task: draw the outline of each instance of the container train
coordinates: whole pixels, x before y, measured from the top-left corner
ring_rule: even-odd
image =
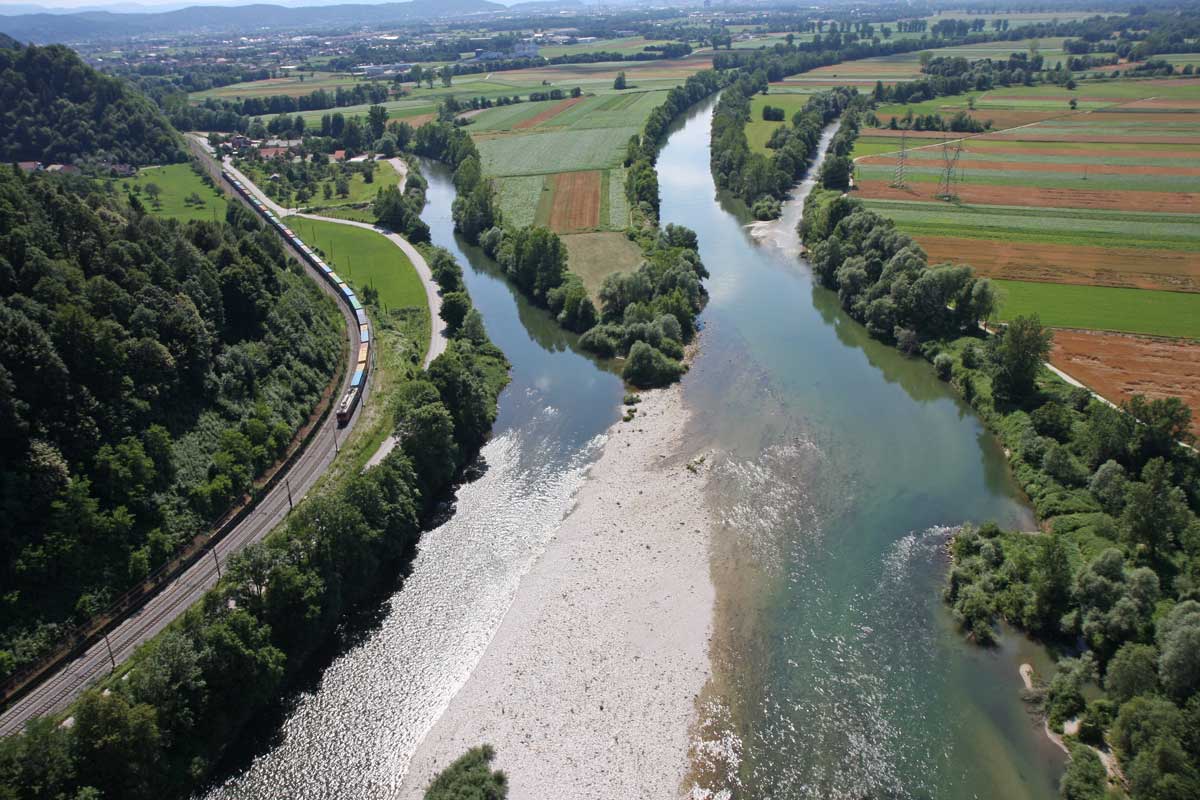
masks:
[[[370,362],[371,332],[365,308],[347,283],[268,208],[240,180],[227,170],[222,170],[222,176],[253,208],[274,229],[283,236],[289,245],[334,288],[340,300],[348,307],[358,323],[359,335],[355,366],[350,386],[339,402],[336,412],[338,426],[343,427],[348,423],[363,396]]]

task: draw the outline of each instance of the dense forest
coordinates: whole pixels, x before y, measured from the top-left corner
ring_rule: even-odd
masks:
[[[119,79],[103,75],[86,65],[75,52],[58,44],[46,47],[0,48],[0,158],[1,162],[28,161],[72,163],[103,168],[111,164],[147,165],[183,161],[182,141],[155,104]]]
[[[111,195],[85,179],[68,180],[0,168],[0,450],[0,576],[6,591],[0,601],[0,678],[55,646],[65,628],[86,620],[163,563],[186,541],[210,526],[284,450],[330,380],[341,348],[342,319],[332,304],[287,260],[277,239],[240,206],[231,206],[226,223],[166,221],[144,212],[138,199]]]
[[[1102,755],[1114,753],[1121,782],[1134,800],[1162,800],[1200,797],[1200,484],[1200,459],[1190,447],[1191,411],[1176,398],[1150,400],[1136,395],[1119,409],[1061,381],[1042,367],[1053,338],[1036,317],[1015,319],[990,336],[977,325],[991,315],[996,300],[988,280],[974,277],[968,266],[928,265],[923,250],[889,221],[839,191],[815,191],[807,200],[801,229],[818,282],[837,292],[843,307],[875,336],[931,360],[939,377],[951,382],[1006,444],[1014,474],[1033,503],[1043,530],[1005,533],[992,524],[965,527],[952,541],[953,564],[944,595],[966,634],[983,646],[995,641],[1000,620],[1024,629],[1050,646],[1060,659],[1051,682],[1035,691],[1052,729],[1064,734],[1072,757],[1060,789],[1068,800],[1100,800],[1113,796]],[[841,148],[848,151],[856,127],[846,127]]]
[[[231,559],[219,584],[123,666],[123,676],[85,694],[70,710],[75,724],[64,728],[51,719],[33,721],[23,735],[0,740],[0,798],[153,798],[189,796],[249,720],[268,706],[353,606],[369,598],[380,582],[398,574],[441,498],[490,433],[499,392],[507,382],[507,360],[489,340],[462,284],[461,270],[448,252],[431,247],[427,253],[445,293],[464,299],[463,319],[454,328],[448,350],[400,386],[391,401],[399,444],[378,466],[351,476],[322,494],[309,497],[262,542],[245,548]],[[503,778],[473,773],[492,756],[479,751],[442,781],[452,787],[481,781],[502,792]],[[384,313],[372,301],[367,304],[377,319]],[[248,245],[257,245],[257,223]]]

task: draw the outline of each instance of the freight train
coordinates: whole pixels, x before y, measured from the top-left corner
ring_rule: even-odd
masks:
[[[371,339],[369,323],[364,307],[348,284],[289,228],[276,216],[235,176],[227,170],[222,170],[222,176],[252,207],[274,229],[290,244],[312,268],[316,269],[335,290],[339,298],[350,310],[357,321],[359,329],[359,339],[356,362],[350,387],[337,405],[336,416],[339,427],[345,426],[352,416],[364,393],[369,365]]]

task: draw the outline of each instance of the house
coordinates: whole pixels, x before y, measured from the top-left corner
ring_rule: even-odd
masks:
[[[24,172],[29,173],[42,170],[43,166],[41,162],[37,161],[23,161],[21,162],[17,162],[20,169]]]
[[[287,147],[260,147],[258,150],[259,155],[264,159],[271,159],[280,156],[286,155],[289,151]]]
[[[346,152],[343,148],[335,151],[330,155],[330,160],[334,162],[340,161],[344,161],[346,158]]]
[[[48,172],[63,174],[78,174],[82,171],[77,167],[73,165],[55,164],[51,164],[44,169]]]

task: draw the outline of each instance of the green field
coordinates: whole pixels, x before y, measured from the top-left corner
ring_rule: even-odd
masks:
[[[587,98],[543,123],[537,127],[568,127],[574,130],[585,130],[597,128],[610,128],[641,127],[653,109],[665,101],[666,91],[629,91],[617,94],[599,95]]]
[[[628,140],[639,131],[635,127],[537,132],[521,135],[485,137],[477,139],[485,173],[492,176],[528,175],[605,168],[618,165],[622,160]]]
[[[148,210],[158,215],[186,221],[191,220],[224,220],[228,202],[223,193],[214,187],[205,184],[189,163],[143,168],[134,177],[117,181],[117,185],[120,190],[127,193],[134,187],[139,187],[141,200]],[[156,184],[161,190],[157,205],[151,202],[149,195],[145,191],[146,184]],[[194,194],[201,198],[203,204],[188,204],[185,199]]]
[[[765,153],[769,152],[766,144],[775,130],[784,125],[790,125],[791,116],[805,105],[809,98],[808,94],[780,92],[773,91],[766,95],[756,95],[751,98],[751,116],[746,128],[746,134],[751,150]],[[762,120],[762,109],[767,105],[784,109],[785,117],[783,122]]]
[[[1200,248],[1200,216],[1190,215],[1060,208],[1038,208],[1015,206],[973,206],[942,203],[869,200],[867,206],[894,220],[901,229],[914,237],[933,236],[1039,242],[1101,247],[1165,249],[1190,251]]]
[[[538,102],[525,102],[513,105],[493,107],[484,111],[473,118],[470,129],[473,132],[510,130],[516,125],[534,117],[561,101],[540,101]]]
[[[544,192],[548,191],[545,186],[545,175],[518,175],[495,179],[497,199],[507,225],[519,227],[535,224],[537,210]]]
[[[429,312],[424,288],[411,262],[397,246],[380,234],[361,228],[293,216],[286,218],[288,225],[305,243],[322,251],[326,262],[358,292],[369,285],[379,292],[380,302],[388,312],[406,308],[419,309],[425,320],[423,348],[427,347],[430,335]]]
[[[1008,320],[1017,316],[1037,313],[1045,325],[1056,327],[1104,330],[1181,338],[1200,339],[1200,294],[1194,293],[995,280],[1001,299],[998,319]]]

